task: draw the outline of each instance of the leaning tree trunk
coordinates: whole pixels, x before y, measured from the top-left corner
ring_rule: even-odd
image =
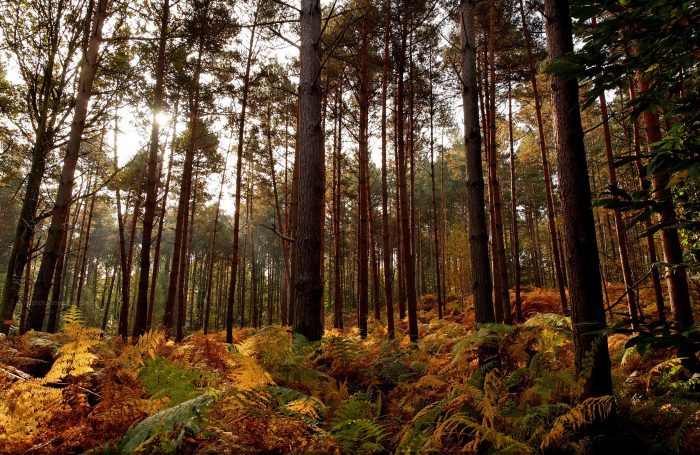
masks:
[[[66,226],[69,207],[72,197],[75,170],[80,154],[80,146],[97,67],[97,62],[102,36],[102,28],[107,15],[108,0],[99,0],[94,16],[88,47],[83,57],[75,102],[74,114],[72,122],[59,184],[55,201],[52,218],[45,244],[42,260],[34,290],[28,318],[30,327],[35,330],[42,330],[45,313],[45,307],[60,250],[61,239]]]
[[[46,157],[49,151],[53,146],[54,132],[49,120],[49,114],[51,95],[54,85],[53,71],[60,41],[60,18],[54,25],[54,32],[50,39],[49,57],[44,68],[40,108],[35,131],[35,140],[33,145],[31,166],[26,181],[25,191],[9,258],[0,303],[0,333],[8,334],[18,299],[25,266],[28,260],[29,243],[33,236],[36,222],[36,212],[40,195],[40,190],[46,166]]]
[[[471,270],[471,290],[474,297],[475,319],[478,324],[494,322],[494,310],[492,302],[492,285],[490,276],[488,250],[488,237],[484,204],[484,186],[481,153],[481,137],[479,127],[478,94],[476,75],[475,20],[474,16],[475,0],[461,0],[460,7],[461,37],[461,75],[464,116],[465,142],[467,169],[467,190],[466,201],[469,226],[469,235]]]
[[[162,8],[158,52],[155,73],[156,78],[152,110],[151,133],[149,146],[148,165],[146,187],[146,199],[143,219],[142,240],[140,255],[140,267],[137,298],[133,331],[133,336],[138,337],[145,333],[148,327],[149,291],[149,277],[151,261],[150,253],[157,200],[158,178],[158,157],[160,125],[156,117],[161,111],[163,103],[165,64],[165,58],[167,42],[167,32],[170,8],[169,0],[164,0]]]
[[[323,284],[321,274],[321,257],[322,233],[321,229],[324,189],[324,157],[321,124],[321,108],[322,94],[319,79],[321,64],[318,46],[321,34],[321,6],[319,0],[302,0],[300,13],[301,33],[300,61],[301,67],[299,90],[299,128],[298,133],[299,147],[298,156],[299,166],[297,221],[295,236],[295,308],[293,325],[294,331],[313,341],[320,340],[323,333],[321,315]]]
[[[599,260],[585,150],[578,95],[578,80],[574,77],[553,75],[551,80],[555,138],[559,167],[560,182],[563,198],[564,231],[571,274],[570,290],[576,371],[583,381],[583,396],[587,397],[613,394],[607,339],[601,332],[606,326],[605,311],[599,271]],[[572,25],[568,0],[545,0],[545,11],[548,55],[551,60],[561,59],[573,51]]]

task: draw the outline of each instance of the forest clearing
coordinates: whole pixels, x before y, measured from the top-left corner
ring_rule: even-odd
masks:
[[[427,454],[432,453],[700,453],[700,84],[700,5],[684,0],[4,0],[0,10],[0,454],[131,453]]]

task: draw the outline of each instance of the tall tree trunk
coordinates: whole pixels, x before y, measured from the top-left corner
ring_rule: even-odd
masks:
[[[415,257],[412,242],[411,211],[410,207],[409,192],[407,185],[407,162],[403,119],[405,118],[404,109],[404,78],[406,62],[406,43],[407,37],[405,21],[400,23],[400,33],[397,66],[398,73],[397,90],[397,117],[398,121],[397,128],[398,145],[397,149],[398,187],[399,210],[401,231],[400,231],[402,250],[403,267],[409,327],[409,337],[412,342],[417,342],[418,338],[416,290]],[[412,134],[411,127],[408,131]]]
[[[430,56],[429,81],[430,85],[429,104],[430,128],[430,158],[431,180],[431,198],[434,245],[433,249],[435,265],[436,280],[438,317],[442,320],[444,303],[442,285],[441,270],[441,263],[439,235],[439,217],[437,205],[435,175],[434,138],[434,101],[432,71],[432,50]]]
[[[391,21],[391,0],[385,0],[385,29],[383,62],[381,102],[381,174],[382,208],[382,249],[384,280],[384,294],[387,316],[387,328],[389,340],[394,338],[394,328],[393,281],[392,253],[389,222],[388,199],[387,164],[387,103],[389,72]]]
[[[109,289],[103,317],[102,324],[101,328],[103,332],[106,331],[110,307],[112,299],[112,294],[115,280],[117,273],[118,268],[115,261],[114,270],[113,268],[112,277],[110,281]]]
[[[47,332],[51,333],[55,333],[57,326],[59,314],[59,308],[62,290],[64,265],[66,256],[67,230],[64,232],[60,241],[58,259],[54,273],[51,298],[49,305],[49,313],[47,325]],[[71,204],[68,210],[67,219],[70,219]]]
[[[379,287],[380,287],[379,268],[378,257],[377,253],[376,228],[375,219],[372,205],[370,197],[370,203],[368,207],[369,233],[370,257],[372,280],[372,298],[375,320],[381,320],[381,301]],[[371,183],[368,187],[371,188]]]
[[[302,0],[300,13],[301,33],[301,43],[300,52],[301,70],[299,88],[300,101],[298,138],[299,142],[298,164],[299,180],[297,219],[295,238],[295,303],[294,331],[304,336],[311,341],[321,340],[322,332],[321,310],[323,291],[323,284],[321,274],[321,243],[322,237],[321,224],[324,190],[324,159],[321,123],[321,102],[322,94],[319,79],[321,64],[318,45],[321,33],[321,8],[319,0]]]
[[[358,194],[358,228],[357,245],[358,271],[357,278],[358,300],[358,325],[360,337],[364,339],[367,335],[367,321],[369,294],[369,271],[368,267],[369,231],[368,215],[369,210],[368,165],[369,158],[368,141],[369,97],[369,83],[368,40],[367,19],[364,15],[360,27],[360,43],[359,57],[360,61],[358,74],[359,84],[358,100],[359,110],[359,133],[358,156],[359,163]]]
[[[234,303],[238,272],[239,250],[240,210],[242,170],[244,146],[244,140],[246,113],[249,91],[251,66],[252,66],[256,29],[255,24],[251,29],[246,62],[246,66],[241,99],[241,111],[239,119],[238,132],[236,175],[235,208],[233,230],[233,251],[231,259],[231,273],[229,283],[229,290],[227,302],[226,335],[226,343],[233,343]],[[254,25],[257,21],[258,11],[257,8],[254,17]]]
[[[544,128],[542,116],[542,112],[537,80],[537,76],[532,48],[532,43],[523,3],[523,0],[519,0],[522,23],[526,48],[528,57],[529,70],[533,92],[538,129],[538,134],[543,171],[546,201],[547,217],[549,231],[553,255],[553,260],[557,284],[562,305],[562,310],[564,314],[569,313],[564,279],[562,260],[563,256],[559,250],[558,236],[555,223],[555,218],[552,185],[549,162],[547,154]]]
[[[484,205],[484,186],[481,156],[481,138],[479,127],[478,92],[476,78],[476,50],[474,37],[475,29],[475,20],[474,16],[475,0],[460,0],[461,42],[461,75],[464,116],[465,142],[467,170],[467,191],[466,200],[469,225],[469,234],[471,269],[471,290],[474,297],[475,319],[478,324],[494,322],[494,308],[492,302],[492,285],[490,276],[488,250],[488,238]]]
[[[15,309],[19,297],[20,287],[26,264],[29,258],[29,243],[33,236],[36,222],[36,212],[40,195],[41,184],[45,172],[47,155],[53,146],[54,138],[53,122],[49,118],[51,95],[54,88],[54,77],[53,72],[60,42],[61,15],[58,14],[53,25],[53,32],[49,39],[48,59],[43,69],[43,78],[41,88],[41,100],[38,115],[30,169],[27,176],[22,206],[20,211],[9,257],[0,302],[0,332],[5,334],[9,332]]]
[[[670,304],[674,319],[676,331],[682,332],[692,327],[694,322],[690,299],[681,243],[676,227],[677,219],[671,193],[668,188],[670,178],[668,174],[661,170],[655,170],[651,177],[651,190],[657,206],[659,223],[664,226],[661,230],[662,245],[664,256],[664,261],[667,266],[666,275]],[[651,153],[655,152],[656,143],[660,141],[662,137],[658,114],[651,109],[646,109],[642,116],[644,122],[648,146]],[[637,84],[641,96],[649,89],[649,82],[641,71],[637,71]]]
[[[211,307],[213,279],[213,274],[215,259],[214,253],[216,245],[220,212],[221,201],[223,193],[225,178],[230,150],[228,150],[226,154],[224,163],[216,206],[213,226],[210,234],[209,251],[209,259],[207,267],[206,292],[206,300],[204,312],[203,333],[208,334],[209,323]],[[276,185],[274,185],[274,164],[272,168],[274,192],[276,198]],[[272,153],[271,148],[269,153]],[[278,204],[275,205],[278,209]]]
[[[164,89],[165,62],[170,8],[169,0],[163,0],[161,15],[159,43],[155,72],[155,85],[153,101],[146,187],[146,198],[142,231],[142,242],[140,256],[140,267],[137,300],[133,333],[133,337],[138,337],[145,333],[148,327],[149,293],[149,277],[151,261],[150,254],[159,180],[158,171],[158,159],[160,124],[158,120],[158,115],[162,109]]]
[[[180,298],[182,289],[180,285],[182,283],[186,253],[187,226],[192,182],[192,174],[199,118],[200,80],[204,42],[203,35],[199,40],[197,55],[194,73],[194,96],[190,96],[190,139],[186,150],[176,219],[175,235],[173,245],[173,254],[163,320],[163,326],[167,333],[171,332],[173,328],[175,307],[181,308]],[[205,6],[207,10],[203,16],[208,16],[208,1]]]
[[[76,305],[80,307],[82,296],[82,292],[85,279],[86,269],[88,258],[87,254],[90,246],[90,239],[93,216],[95,201],[98,189],[97,176],[95,176],[95,183],[93,184],[92,193],[89,209],[87,223],[85,233],[85,240],[82,249],[82,259],[80,263],[79,279],[77,288]],[[105,131],[103,130],[100,142],[100,151],[102,151]],[[65,219],[69,219],[69,209]]]
[[[80,304],[75,302],[75,294],[77,287],[77,281],[79,281],[79,273],[83,259],[83,254],[84,250],[83,245],[85,234],[86,219],[88,214],[87,199],[85,203],[81,203],[82,213],[79,224],[80,227],[78,239],[77,253],[71,277],[70,295],[68,301],[69,305],[76,304],[79,308]],[[88,174],[88,177],[85,192],[87,194],[92,186],[92,175]],[[81,195],[82,187],[75,196],[82,198],[86,198],[86,195]],[[80,210],[76,215],[76,222],[80,212]],[[71,221],[68,217],[67,221]]]
[[[639,327],[639,318],[636,295],[629,258],[627,244],[626,228],[620,209],[614,209],[613,212],[616,235],[623,280],[626,290],[626,294],[628,305],[628,311],[632,328],[635,332]],[[605,151],[610,185],[613,189],[618,187],[618,182],[613,155],[611,134],[608,115],[607,104],[604,93],[599,98],[604,136]]]
[[[659,270],[657,264],[657,255],[654,235],[648,235],[646,238],[649,261],[652,265],[651,272],[657,310],[658,321],[666,324],[666,314]],[[633,139],[633,145],[635,157],[635,164],[639,180],[639,187],[640,191],[646,191],[650,185],[645,168],[642,163],[641,150],[641,137],[638,119],[632,119]],[[634,101],[636,98],[635,80],[629,79],[629,93],[630,101]],[[645,229],[649,230],[652,226],[652,222],[648,217],[645,221]]]
[[[163,228],[166,214],[167,202],[169,194],[172,172],[172,167],[174,155],[174,147],[172,147],[169,159],[164,189],[162,197],[155,246],[153,267],[148,302],[149,302],[146,329],[147,331],[151,330],[153,318],[153,311],[155,304],[155,296],[160,264],[160,253]],[[174,144],[177,134],[177,123],[179,107],[179,99],[176,98],[173,119],[171,144]],[[162,175],[162,158],[161,161],[161,172],[158,173]]]
[[[333,159],[333,204],[334,272],[334,327],[342,330],[344,325],[343,314],[342,276],[341,275],[342,266],[341,257],[341,234],[340,227],[341,205],[341,162],[342,140],[342,111],[343,107],[342,94],[342,82],[338,88],[336,104],[337,106],[337,140],[336,147]]]
[[[494,243],[495,248],[492,252],[495,266],[493,272],[494,276],[498,273],[498,288],[494,290],[499,293],[503,311],[503,321],[507,324],[512,324],[512,319],[509,294],[508,273],[504,243],[504,233],[502,209],[502,199],[497,169],[498,155],[496,115],[496,83],[495,60],[497,34],[496,29],[496,2],[492,0],[489,4],[489,12],[488,59],[485,63],[488,67],[490,84],[489,89],[489,132],[490,136],[489,145],[490,149],[489,156],[489,162],[491,181],[489,188],[493,194],[493,213],[494,219],[493,223],[494,231],[491,235],[495,237]]]
[[[97,62],[102,36],[102,29],[107,13],[108,0],[99,0],[94,16],[88,47],[82,59],[74,110],[61,176],[53,210],[52,218],[45,244],[42,260],[34,290],[29,313],[30,328],[41,331],[45,314],[45,303],[48,299],[49,291],[59,253],[61,240],[66,225],[72,193],[75,169],[80,155],[80,146],[87,116],[88,107],[97,68]]]
[[[26,321],[28,306],[30,292],[31,282],[32,251],[33,245],[33,235],[29,240],[28,246],[29,250],[27,258],[27,263],[25,272],[23,297],[22,301],[22,305],[19,322],[19,331],[20,335],[25,333],[27,329]]]
[[[511,199],[511,208],[512,230],[511,228],[514,269],[514,287],[516,314],[516,318],[518,322],[523,322],[523,317],[521,305],[521,274],[520,251],[518,229],[517,195],[516,180],[516,166],[514,150],[512,99],[512,90],[511,81],[509,78],[508,85],[508,108],[510,167]]]
[[[598,332],[606,328],[605,312],[599,272],[599,258],[591,200],[591,196],[578,97],[578,82],[576,78],[553,75],[551,79],[555,137],[563,202],[564,227],[569,265],[571,269],[571,286],[572,320],[576,370],[583,381],[583,397],[612,395],[612,383],[607,338]],[[551,60],[561,59],[573,51],[572,25],[568,0],[545,0],[545,11],[548,55]]]

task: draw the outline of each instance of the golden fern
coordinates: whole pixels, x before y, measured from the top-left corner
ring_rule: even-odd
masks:
[[[59,348],[57,352],[58,356],[51,369],[42,380],[42,383],[48,383],[57,382],[69,376],[76,377],[89,373],[93,371],[92,365],[97,360],[97,356],[92,353],[91,349],[100,342],[101,330],[93,328],[88,328],[83,325],[81,316],[78,308],[74,306],[69,309],[65,318],[62,333],[68,337],[69,341]]]
[[[549,432],[544,438],[541,444],[541,449],[546,449],[552,447],[561,443],[567,430],[577,431],[597,420],[603,420],[607,418],[613,410],[614,400],[614,396],[603,396],[599,397],[588,398],[565,414],[556,419],[553,426]]]

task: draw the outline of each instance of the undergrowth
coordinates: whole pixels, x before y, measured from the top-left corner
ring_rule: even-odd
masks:
[[[700,448],[700,382],[670,350],[641,350],[624,333],[609,336],[616,395],[582,399],[579,379],[574,375],[570,319],[552,313],[528,311],[529,320],[515,327],[492,324],[475,328],[455,302],[441,321],[426,302],[420,312],[421,341],[412,345],[405,336],[405,321],[400,321],[396,340],[387,340],[381,323],[370,323],[370,335],[363,341],[355,331],[328,330],[321,343],[313,343],[283,327],[237,330],[233,346],[224,343],[223,334],[193,334],[177,345],[158,332],[150,332],[134,344],[103,338],[99,330],[85,327],[76,308],[70,310],[61,333],[53,335],[30,332],[22,337],[0,340],[0,452],[7,453],[357,453],[584,453],[611,452],[690,453]],[[47,354],[40,349],[50,350],[48,373],[31,375],[22,359]],[[542,309],[541,295],[533,295],[533,308]],[[479,363],[478,352],[491,353]]]

